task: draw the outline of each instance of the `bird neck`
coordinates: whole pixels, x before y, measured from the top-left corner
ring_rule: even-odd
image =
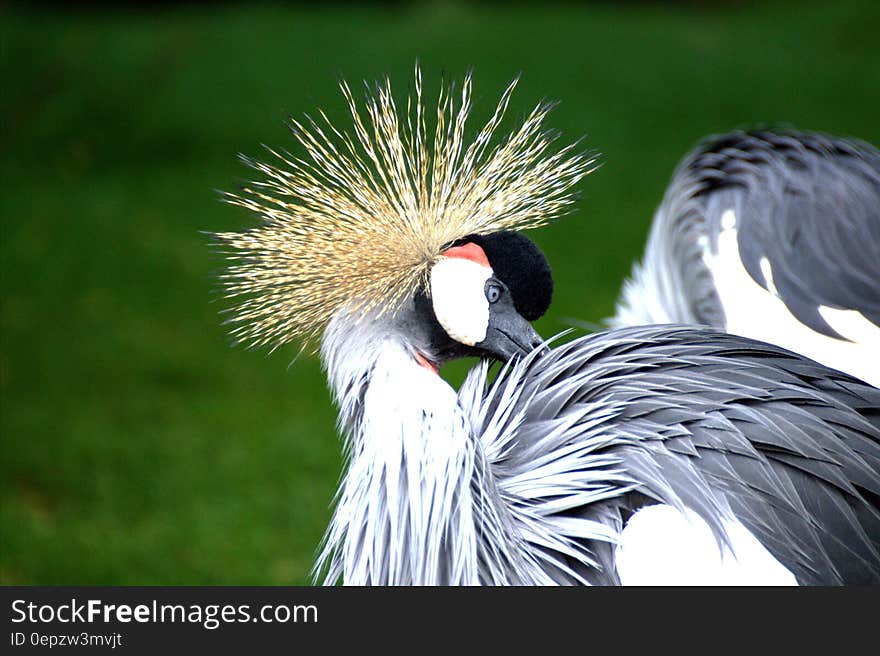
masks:
[[[678,185],[671,188],[654,216],[643,259],[635,265],[629,278],[625,281],[616,308],[616,315],[608,322],[614,327],[649,324],[684,323],[689,324],[702,323],[717,325],[724,319],[705,260],[709,243],[703,215],[704,211],[695,199],[691,188]]]
[[[408,345],[393,333],[375,334],[363,343],[349,331],[343,340],[331,330],[322,350],[331,386],[340,410],[340,426],[346,438],[347,467],[338,495],[338,501],[315,572],[324,574],[325,581],[359,585],[395,585],[474,584],[478,582],[477,524],[486,523],[487,510],[475,511],[474,492],[485,488],[487,475],[484,456],[454,391],[440,376],[418,362]],[[480,497],[480,506],[488,502]]]
[[[681,288],[677,276],[677,264],[674,258],[675,244],[671,235],[675,234],[670,225],[671,215],[669,209],[670,199],[667,198],[655,215],[642,260],[634,265],[630,277],[625,280],[617,305],[615,317],[609,322],[615,327],[646,324],[686,322],[688,314],[682,302],[674,293]]]
[[[668,297],[666,281],[667,276],[662,267],[657,267],[650,257],[646,256],[645,260],[635,265],[629,278],[625,281],[615,309],[615,316],[608,322],[614,327],[621,327],[637,325],[674,323],[686,321],[675,314],[676,304],[668,302]]]

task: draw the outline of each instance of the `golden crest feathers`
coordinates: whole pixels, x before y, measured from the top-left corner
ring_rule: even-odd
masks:
[[[440,89],[433,135],[427,132],[420,70],[416,66],[414,92],[402,114],[397,111],[388,79],[367,90],[362,111],[345,81],[339,84],[351,111],[353,134],[335,129],[322,111],[319,120],[291,121],[291,130],[306,154],[295,156],[270,150],[274,163],[246,161],[264,177],[245,186],[239,194],[226,194],[226,200],[259,214],[262,224],[247,231],[215,234],[231,264],[221,276],[225,294],[237,302],[232,311],[233,336],[252,345],[277,347],[293,340],[307,341],[318,336],[335,311],[346,306],[351,312],[392,311],[418,290],[445,247],[467,235],[536,228],[562,213],[573,202],[572,187],[594,167],[594,158],[575,151],[576,143],[551,153],[550,149],[556,137],[541,126],[551,106],[540,103],[517,129],[493,146],[493,137],[507,109],[516,79],[505,90],[492,116],[469,145],[464,144],[466,123],[471,109],[471,75],[465,77],[456,102],[454,87]]]

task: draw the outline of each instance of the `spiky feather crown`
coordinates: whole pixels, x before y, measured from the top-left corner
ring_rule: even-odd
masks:
[[[390,80],[365,89],[366,122],[347,83],[339,83],[353,119],[354,136],[334,128],[322,110],[319,122],[307,116],[304,123],[291,118],[290,127],[306,158],[267,149],[279,164],[242,159],[265,177],[244,187],[239,194],[225,194],[226,201],[253,211],[262,218],[262,225],[246,231],[216,234],[231,264],[221,277],[227,296],[238,301],[232,312],[233,336],[252,345],[278,347],[292,340],[308,341],[318,336],[335,311],[346,306],[352,313],[392,311],[426,282],[430,267],[450,244],[469,235],[539,227],[560,214],[573,202],[572,187],[591,170],[595,160],[569,145],[553,153],[548,149],[558,136],[541,128],[551,106],[543,103],[536,106],[518,129],[493,146],[492,138],[505,113],[517,79],[507,87],[490,119],[469,146],[464,145],[466,123],[471,109],[471,74],[464,77],[458,106],[454,98],[455,88],[441,85],[433,136],[427,134],[420,69],[416,66],[414,95],[407,98],[406,112],[401,116],[392,97]]]

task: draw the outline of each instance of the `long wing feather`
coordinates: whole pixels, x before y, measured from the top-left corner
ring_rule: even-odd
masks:
[[[760,263],[765,257],[773,272],[773,287],[794,316],[817,332],[833,337],[840,337],[817,310],[821,306],[859,311],[877,326],[880,322],[880,152],[864,142],[806,132],[778,130],[772,131],[737,132],[707,141],[682,165],[675,185],[698,185],[695,200],[703,206],[707,233],[714,238],[721,229],[721,218],[726,207],[736,207],[739,248],[745,268],[757,284],[769,287]]]
[[[880,390],[781,348],[706,328],[675,326],[650,326],[615,330],[576,339],[540,357],[535,353],[503,372],[485,394],[486,368],[471,374],[460,395],[483,442],[497,485],[531,548],[543,552],[543,559],[557,559],[589,582],[617,583],[613,552],[615,536],[630,514],[646,503],[664,503],[693,510],[709,524],[721,545],[727,541],[724,520],[739,520],[804,584],[880,583]],[[573,563],[572,544],[583,555]],[[543,542],[531,541],[534,534],[545,535]],[[501,422],[489,421],[496,414],[506,418]],[[569,546],[567,554],[553,542]]]

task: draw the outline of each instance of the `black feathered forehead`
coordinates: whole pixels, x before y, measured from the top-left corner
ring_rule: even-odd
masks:
[[[516,309],[522,317],[529,321],[534,321],[543,315],[550,306],[553,292],[553,280],[550,266],[544,255],[535,243],[520,233],[511,231],[503,231],[484,235],[472,235],[458,241],[455,246],[470,242],[479,246],[483,249],[496,277],[504,283],[511,292]]]

